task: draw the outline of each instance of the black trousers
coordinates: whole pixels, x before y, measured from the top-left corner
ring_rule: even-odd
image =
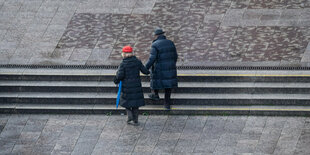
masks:
[[[166,88],[165,91],[165,103],[167,104],[171,104],[171,88]],[[158,95],[159,90],[157,89],[152,90],[154,91],[155,95]]]
[[[126,108],[127,115],[128,117],[128,121],[131,121],[132,120],[137,123],[138,121],[139,108],[137,107],[133,107],[131,108]]]

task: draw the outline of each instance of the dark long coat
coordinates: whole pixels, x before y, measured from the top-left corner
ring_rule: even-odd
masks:
[[[151,84],[150,82],[151,89],[157,89],[174,88],[178,87],[177,73],[176,64],[178,56],[176,50],[176,48],[174,44],[171,40],[165,39],[167,38],[163,35],[159,35],[157,39],[153,41],[151,48],[150,56],[148,61],[146,64],[146,68],[149,70],[152,66],[151,75]]]
[[[144,74],[148,74],[150,73],[141,62],[141,61],[134,56],[123,59],[123,60],[118,68],[115,79],[114,78],[114,83],[117,84],[121,81],[122,81],[122,88],[120,100],[120,105],[123,107],[127,108],[144,106],[145,105],[140,76],[140,71]]]

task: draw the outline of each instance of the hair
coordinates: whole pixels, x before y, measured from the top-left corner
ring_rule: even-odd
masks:
[[[134,56],[134,53],[132,52],[128,53],[122,52],[121,54],[123,58],[126,58]]]

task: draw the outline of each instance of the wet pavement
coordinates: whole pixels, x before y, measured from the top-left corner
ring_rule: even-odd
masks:
[[[228,62],[233,65],[231,62],[262,62],[262,64],[270,62],[299,63],[310,62],[310,0],[266,0],[262,1],[252,0],[132,0],[125,1],[117,0],[24,0],[0,0],[0,64],[30,64],[53,65],[117,65],[121,58],[120,54],[121,48],[125,45],[133,45],[136,56],[145,62],[149,55],[150,46],[153,39],[152,32],[157,27],[162,27],[166,32],[167,37],[175,42],[180,58],[178,64],[186,66],[212,64],[212,62]]]
[[[118,115],[32,115],[8,115],[0,114],[0,154],[105,154],[248,154],[286,154],[305,155],[310,153],[309,145],[310,143],[310,119],[307,117],[265,117],[243,116],[186,116],[182,115],[176,116],[150,115],[140,116],[140,126],[126,125],[126,116]]]

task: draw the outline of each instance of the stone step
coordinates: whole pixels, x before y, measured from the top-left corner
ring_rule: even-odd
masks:
[[[172,105],[171,111],[165,110],[162,105],[147,105],[140,108],[140,114],[144,115],[155,114],[166,114],[201,115],[252,115],[275,116],[310,116],[310,106],[212,106],[178,105]],[[105,114],[109,115],[114,114],[125,114],[125,111],[123,107],[116,109],[115,105],[89,104],[88,105],[82,104],[49,104],[45,105],[39,104],[6,103],[4,104],[0,104],[0,113],[37,113],[35,114],[42,113],[47,114],[51,113],[62,114]]]
[[[310,94],[215,94],[193,93],[187,93],[183,94],[179,93],[175,93],[171,95],[173,104],[178,105],[301,105],[310,105]],[[87,93],[83,92],[75,93],[69,92],[71,93],[63,92],[59,93],[41,92],[14,92],[10,93],[6,92],[2,92],[0,95],[0,102],[5,103],[34,103],[51,104],[58,103],[75,104],[79,103],[84,104],[89,104],[93,103],[107,105],[111,104],[115,104],[116,97],[116,93]],[[164,94],[160,93],[161,100],[157,102],[149,99],[145,93],[145,98],[146,104],[163,104],[164,100],[163,99]]]
[[[310,78],[308,76],[282,75],[272,75],[268,76],[264,75],[231,74],[222,74],[216,75],[210,74],[206,75],[194,74],[179,74],[177,79],[181,82],[310,82]],[[1,73],[0,76],[1,81],[11,80],[38,81],[113,81],[114,75],[103,74],[101,75],[45,75],[25,75],[9,74],[5,74]],[[141,76],[141,80],[145,82],[150,81],[150,76]]]
[[[204,82],[180,82],[178,87],[185,88],[195,87],[200,88],[247,88],[251,87],[262,88],[310,88],[310,83],[301,82],[299,83],[285,82],[287,83],[269,82],[233,82],[235,83],[229,82],[214,82],[210,83]],[[82,87],[116,87],[116,85],[112,82],[114,81],[0,81],[0,86],[47,86],[58,86],[71,87],[75,86]],[[142,82],[142,86],[145,87],[149,87],[150,83],[148,82]]]
[[[189,69],[191,70],[178,70],[178,78],[180,82],[195,82],[199,81],[204,82],[310,82],[310,70],[296,70],[298,71],[290,70],[195,70]],[[38,81],[42,80],[49,81],[106,81],[112,81],[114,76],[115,76],[116,70],[112,69],[52,69],[46,68],[42,69],[22,68],[0,68],[0,80],[29,80]],[[144,81],[149,81],[149,76],[144,76],[143,74],[142,79]]]
[[[260,82],[209,82],[179,82],[179,88],[173,90],[173,93],[210,93],[214,94],[223,93],[246,93],[251,94],[255,93],[259,94],[272,93],[278,93],[299,94],[297,93],[306,94],[310,94],[310,83],[280,83],[272,82],[274,83]],[[109,81],[0,81],[0,92],[117,92],[118,88],[113,82]],[[149,82],[142,82],[143,90],[146,93],[150,93]]]

